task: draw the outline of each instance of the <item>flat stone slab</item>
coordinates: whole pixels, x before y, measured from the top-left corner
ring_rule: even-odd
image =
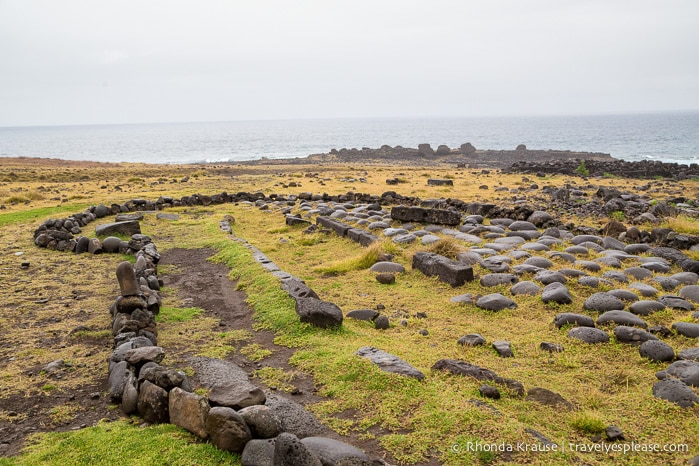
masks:
[[[95,230],[96,236],[106,236],[119,235],[130,236],[134,234],[141,234],[140,223],[134,219],[130,221],[116,222],[96,226]]]
[[[472,364],[462,361],[451,359],[441,359],[432,366],[432,370],[444,370],[456,375],[471,377],[481,381],[491,381],[504,386],[513,391],[518,395],[524,395],[524,388],[522,384],[516,380],[500,377],[494,371]]]
[[[425,375],[420,371],[401,359],[391,354],[379,349],[370,346],[366,346],[358,349],[355,353],[357,355],[368,359],[373,363],[380,367],[384,371],[397,374],[415,378],[419,380],[424,379]]]
[[[264,404],[266,397],[263,391],[249,382],[248,375],[243,369],[228,361],[203,357],[192,358],[192,366],[195,370],[197,379],[202,386],[209,389],[208,398],[213,405],[224,406],[236,409],[240,409],[253,405]]]
[[[414,254],[412,262],[412,268],[420,271],[427,276],[437,276],[440,281],[447,283],[454,287],[463,285],[467,281],[473,281],[474,277],[472,267],[463,263],[453,261],[443,256],[433,253],[421,251]]]

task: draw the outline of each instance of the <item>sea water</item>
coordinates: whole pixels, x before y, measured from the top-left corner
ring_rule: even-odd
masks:
[[[0,127],[0,157],[37,157],[84,161],[168,163],[209,163],[301,157],[343,148],[377,148],[383,145],[414,147],[422,143],[430,143],[434,149],[441,143],[453,148],[470,141],[477,149],[512,149],[523,143],[530,149],[545,150],[549,149],[608,153],[617,158],[632,161],[649,159],[688,164],[699,163],[699,112],[649,114],[539,117],[323,119],[176,123],[29,127]]]

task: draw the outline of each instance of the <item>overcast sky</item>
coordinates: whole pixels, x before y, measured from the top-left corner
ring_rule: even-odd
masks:
[[[480,116],[619,113],[699,109],[699,1],[695,0],[476,0],[346,0],[218,1],[0,0],[0,126],[353,117]]]

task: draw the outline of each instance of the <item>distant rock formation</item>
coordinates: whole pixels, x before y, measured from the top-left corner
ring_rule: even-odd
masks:
[[[329,153],[311,155],[305,158],[293,159],[292,163],[344,163],[397,163],[418,165],[424,163],[427,158],[432,163],[456,164],[461,167],[468,168],[497,168],[506,169],[515,162],[529,163],[579,159],[609,161],[614,160],[611,155],[603,153],[575,152],[567,150],[528,150],[524,144],[518,145],[515,150],[478,150],[468,141],[457,148],[451,148],[443,144],[438,146],[436,152],[429,143],[419,144],[417,148],[407,148],[400,146],[383,145],[379,148],[375,149],[365,147],[361,149],[332,149]],[[285,159],[285,163],[290,163],[290,159]]]

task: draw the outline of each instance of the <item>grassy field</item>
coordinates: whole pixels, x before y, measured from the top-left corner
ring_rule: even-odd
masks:
[[[448,301],[451,297],[468,292],[485,294],[477,280],[455,289],[410,269],[412,255],[426,246],[380,245],[408,270],[389,286],[379,284],[365,266],[367,250],[345,239],[286,226],[282,213],[239,204],[171,209],[181,220],[165,221],[148,214],[141,226],[162,251],[175,247],[217,249],[215,260],[228,266],[255,312],[256,326],[276,332],[275,343],[297,349],[291,361],[295,371],[311,374],[324,400],[309,407],[325,423],[341,434],[376,440],[400,464],[604,464],[683,464],[699,452],[699,407],[685,410],[650,396],[655,372],[665,367],[640,357],[636,347],[615,342],[595,347],[573,341],[552,324],[555,313],[580,311],[590,291],[570,282],[572,305],[545,305],[539,297],[517,297],[518,308],[495,313]],[[482,174],[437,167],[234,167],[72,166],[65,168],[18,163],[0,171],[0,221],[3,251],[0,267],[13,273],[3,273],[0,312],[0,330],[5,341],[0,348],[0,420],[16,420],[2,408],[2,400],[12,396],[43,397],[75,390],[106,378],[110,336],[107,310],[119,289],[112,271],[123,256],[79,256],[38,249],[31,244],[31,233],[43,219],[63,217],[90,204],[123,202],[129,199],[259,190],[267,194],[308,192],[337,194],[351,191],[379,194],[388,190],[423,198],[451,197],[468,201],[511,202],[512,195],[494,187],[525,188],[535,182],[542,186],[578,185],[593,193],[598,184],[629,190],[641,182],[610,178],[585,182],[578,178],[550,177],[524,181],[521,175]],[[120,462],[138,464],[239,464],[239,459],[192,441],[188,434],[171,426],[140,427],[138,421],[119,420],[72,432],[46,433],[32,439],[32,445],[20,456],[0,460],[2,464],[110,464],[109,452],[98,445],[116,445]],[[253,261],[248,250],[222,233],[217,224],[226,214],[235,217],[233,233],[255,245],[285,270],[301,278],[324,299],[335,303],[345,311],[383,306],[392,326],[380,332],[369,323],[346,319],[340,330],[319,330],[298,322],[292,299],[279,289],[278,281]],[[169,300],[159,324],[160,340],[171,362],[178,361],[177,335],[188,327],[198,353],[216,356],[235,350],[233,344],[247,335],[220,333],[216,320]],[[558,393],[575,406],[570,410],[542,405],[505,391],[499,401],[484,400],[477,392],[481,382],[429,370],[441,358],[461,359],[522,382],[526,389],[541,387]],[[584,452],[609,424],[623,428],[627,444],[688,445],[687,452]],[[387,374],[353,353],[367,344],[399,356],[426,374],[423,381]],[[38,369],[58,357],[74,364],[70,376],[56,381]],[[55,406],[56,428],[79,407],[57,396]],[[647,323],[667,326],[687,315],[670,310],[648,316]],[[489,343],[477,348],[460,347],[455,341],[467,333],[481,333]],[[489,345],[494,340],[510,340],[516,357],[501,359]],[[81,324],[92,329],[66,341],[35,343],[65,333]],[[542,447],[527,430],[533,429],[556,443],[558,451],[530,451]],[[687,338],[676,336],[665,339],[677,351],[697,344]],[[566,351],[552,354],[537,349],[541,341],[560,343]],[[689,181],[665,187],[695,195],[699,184]],[[268,371],[257,374],[263,380],[280,382],[294,375]],[[455,187],[435,187],[425,184],[428,178],[453,178]],[[567,221],[599,227],[609,219],[562,218]],[[16,274],[19,262],[30,259],[33,275]],[[248,348],[249,357],[264,362],[264,348]],[[688,232],[696,231],[696,221],[686,218],[681,221]],[[491,451],[491,445],[514,447],[514,452]],[[398,186],[386,186],[385,179],[396,177],[402,181]],[[486,291],[509,294],[505,286]],[[27,367],[36,367],[34,376],[26,377]],[[18,327],[17,322],[41,324]],[[487,273],[476,265],[475,273]]]

